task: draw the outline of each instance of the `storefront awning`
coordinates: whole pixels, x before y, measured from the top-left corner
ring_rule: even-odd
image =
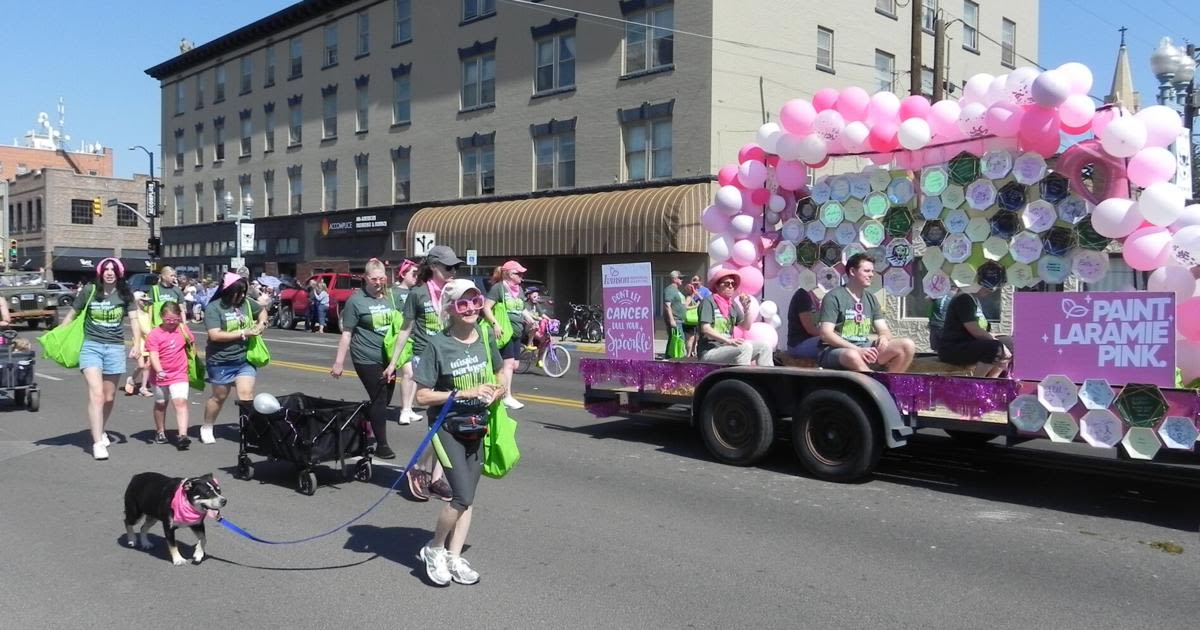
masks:
[[[419,233],[435,233],[437,244],[451,246],[461,257],[467,249],[477,250],[480,257],[537,256],[639,253],[706,252],[707,242],[699,218],[712,195],[709,183],[591,193],[425,208],[414,214],[407,227],[408,251],[413,251],[414,240]]]
[[[51,268],[56,271],[77,271],[94,272],[97,264],[103,259],[114,255],[113,249],[103,248],[55,247],[52,251],[53,257],[51,263]]]

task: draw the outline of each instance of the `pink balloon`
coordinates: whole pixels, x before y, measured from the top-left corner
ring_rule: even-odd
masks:
[[[701,225],[708,231],[714,233],[722,233],[728,228],[730,216],[719,207],[713,205],[706,208],[701,215]]]
[[[879,92],[872,95],[868,109],[867,122],[873,126],[885,122],[889,122],[898,126],[899,122],[899,112],[900,102],[897,96],[890,92]]]
[[[809,101],[802,99],[792,99],[785,103],[780,112],[780,123],[787,132],[796,136],[803,136],[810,133],[812,122],[817,112]]]
[[[957,102],[950,100],[943,100],[932,104],[926,118],[937,139],[958,135],[959,131],[957,125],[957,121],[962,109]]]
[[[855,86],[844,88],[839,94],[836,105],[836,109],[846,122],[865,120],[870,102],[870,95],[862,88]]]
[[[741,239],[734,243],[730,253],[731,259],[735,264],[742,265],[750,265],[759,258],[758,250],[754,242],[748,239]]]
[[[1147,132],[1146,146],[1166,147],[1175,142],[1183,129],[1183,123],[1178,113],[1169,107],[1161,105],[1155,105],[1139,110],[1134,117],[1143,123]]]
[[[1025,114],[1024,109],[1012,103],[1001,101],[988,108],[985,120],[986,126],[991,134],[1002,137],[1015,137],[1021,129],[1021,124]]]
[[[812,100],[813,107],[817,113],[835,108],[838,100],[839,94],[838,90],[831,88],[822,88],[815,93]]]
[[[1176,355],[1177,365],[1180,369],[1182,374],[1184,383],[1188,383],[1200,377],[1200,341],[1193,341],[1186,339],[1179,339],[1177,342]]]
[[[770,323],[758,321],[751,324],[750,330],[746,336],[749,340],[761,342],[772,348],[777,347],[779,341],[778,332]]]
[[[1019,136],[1030,141],[1038,141],[1043,138],[1053,137],[1057,144],[1060,124],[1057,115],[1053,110],[1037,107],[1030,107],[1019,120]]]
[[[925,118],[931,107],[930,103],[924,96],[918,95],[910,95],[902,100],[898,109],[901,121],[907,120],[911,118]]]
[[[753,194],[753,191],[743,190],[741,192],[742,199],[741,212],[745,214],[752,214],[756,216],[761,216],[763,204],[757,203]]]
[[[1103,236],[1110,238],[1122,238],[1137,230],[1144,220],[1141,213],[1134,202],[1127,199],[1111,198],[1104,200],[1095,206],[1092,213],[1092,225],[1096,232]]]
[[[1051,135],[1035,136],[1027,138],[1024,136],[1019,136],[1019,146],[1022,151],[1035,153],[1045,158],[1049,158],[1055,155],[1058,151],[1060,144],[1056,129],[1055,135]]]
[[[764,163],[758,160],[751,159],[745,161],[740,164],[738,178],[743,188],[748,189],[762,188],[769,176],[769,171]]]
[[[761,206],[765,205],[769,202],[771,195],[770,189],[762,188],[757,188],[750,191],[751,201],[755,204]]]
[[[1151,271],[1166,264],[1171,255],[1171,234],[1167,228],[1153,226],[1138,229],[1129,235],[1123,243],[1123,258],[1131,268],[1141,271]],[[1196,322],[1200,326],[1200,317]]]
[[[765,160],[766,166],[774,168],[779,162],[781,158],[777,155],[768,155]]]
[[[787,190],[796,190],[804,185],[807,179],[807,168],[802,162],[791,160],[781,160],[776,168],[776,182],[783,188]]]
[[[889,153],[878,153],[874,154],[871,154],[868,158],[872,163],[878,166],[882,166],[890,164],[892,162],[893,156]]]
[[[898,145],[898,134],[899,126],[893,122],[882,122],[876,124],[871,128],[869,138],[869,144],[872,149],[879,152],[888,152],[896,149]]]
[[[1174,155],[1165,148],[1157,147],[1147,147],[1140,150],[1130,159],[1127,170],[1129,179],[1133,184],[1144,188],[1156,183],[1167,182],[1176,172],[1176,161]]]
[[[737,271],[741,277],[741,283],[738,292],[751,294],[758,293],[762,288],[764,282],[764,278],[761,271],[756,266],[743,266]]]
[[[752,143],[748,143],[739,150],[738,157],[739,164],[752,160],[762,162],[766,157],[766,152],[756,144]]]
[[[1072,94],[1058,108],[1059,115],[1063,125],[1075,129],[1088,127],[1096,113],[1095,107],[1090,97],[1085,94]]]
[[[739,165],[735,164],[727,164],[719,169],[717,176],[717,181],[720,186],[734,185],[741,187],[738,178]]]
[[[1200,342],[1200,297],[1192,297],[1177,304],[1177,319],[1176,323],[1178,332],[1193,343]]]
[[[1091,126],[1093,131],[1097,137],[1101,137],[1110,122],[1116,118],[1121,109],[1116,106],[1111,106],[1104,109],[1097,110],[1093,116]],[[1123,115],[1129,115],[1127,111]]]

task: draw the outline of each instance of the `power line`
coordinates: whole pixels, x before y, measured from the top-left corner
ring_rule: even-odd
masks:
[[[1178,7],[1168,0],[1161,0],[1163,4],[1174,10],[1180,14],[1198,24],[1200,24],[1200,19],[1197,19],[1193,14],[1186,12]]]
[[[1093,11],[1089,8],[1081,4],[1075,0],[1066,0],[1081,10],[1089,14],[1098,20],[1110,26],[1114,29],[1118,29],[1122,27],[1116,24]],[[1134,34],[1134,38],[1146,44],[1152,48],[1156,48],[1157,44],[1149,41],[1144,38]]]

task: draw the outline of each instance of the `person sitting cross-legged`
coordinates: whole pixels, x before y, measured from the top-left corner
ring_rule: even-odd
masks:
[[[829,292],[822,300],[818,321],[821,341],[821,350],[818,360],[820,367],[828,369],[844,369],[869,372],[873,366],[879,366],[889,372],[905,372],[912,363],[915,353],[915,344],[908,338],[893,338],[879,303],[868,289],[874,276],[874,261],[868,254],[855,254],[846,262],[847,284]],[[873,332],[878,336],[873,343],[869,335]]]
[[[699,310],[700,339],[697,345],[700,361],[741,365],[750,365],[752,360],[759,366],[774,366],[772,348],[763,342],[744,338],[736,338],[733,334],[735,325],[748,332],[751,323],[746,316],[746,311],[751,303],[750,296],[745,294],[735,296],[741,279],[736,271],[718,269],[711,279],[713,294],[701,303]]]

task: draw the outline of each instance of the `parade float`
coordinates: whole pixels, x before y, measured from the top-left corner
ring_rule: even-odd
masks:
[[[606,358],[581,361],[586,406],[597,416],[629,414],[671,405],[686,405],[709,451],[720,461],[746,466],[762,459],[778,433],[787,431],[804,468],[822,479],[849,480],[871,472],[884,448],[902,447],[915,430],[939,427],[960,438],[1003,437],[1008,445],[1039,438],[1116,450],[1132,459],[1153,460],[1165,451],[1196,451],[1200,395],[1183,385],[1200,379],[1200,298],[1195,273],[1200,261],[1200,205],[1191,205],[1188,135],[1177,112],[1154,105],[1134,113],[1113,105],[1097,107],[1089,95],[1093,73],[1079,63],[1042,71],[1022,67],[1005,76],[975,75],[966,82],[960,99],[930,103],[923,95],[900,98],[889,92],[870,94],[861,88],[821,89],[810,99],[791,99],[717,175],[717,192],[700,220],[709,233],[710,277],[735,271],[741,279],[739,290],[752,295],[748,337],[778,347],[782,303],[798,288],[822,293],[840,285],[845,261],[856,252],[873,254],[878,292],[905,297],[918,286],[930,299],[998,284],[1012,286],[1015,357],[1010,377],[993,379],[970,377],[971,368],[898,374],[849,372],[790,366],[759,367],[656,360],[645,341],[651,326],[649,306],[649,264],[616,266],[604,274],[606,307],[623,316],[606,319]],[[1104,281],[1114,254],[1134,270],[1149,273],[1144,291],[1062,291]]]

